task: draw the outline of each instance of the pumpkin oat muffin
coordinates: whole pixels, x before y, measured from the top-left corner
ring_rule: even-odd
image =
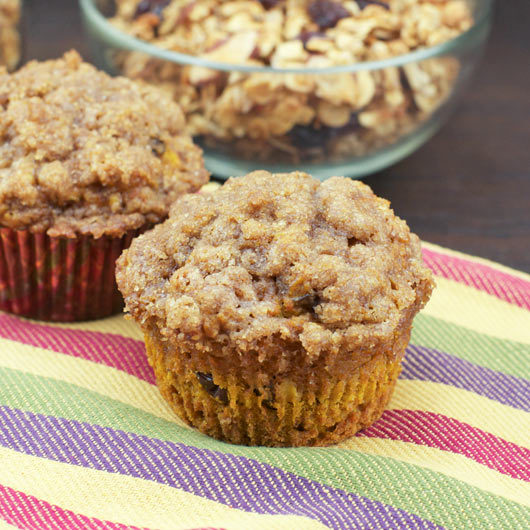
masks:
[[[0,308],[27,316],[56,320],[75,320],[100,317],[120,309],[122,302],[114,282],[114,262],[133,236],[167,217],[170,206],[181,194],[199,189],[207,180],[201,153],[184,131],[184,117],[179,107],[156,89],[121,78],[112,78],[83,61],[73,50],[60,59],[41,63],[32,62],[14,74],[0,74]]]
[[[21,11],[21,0],[0,0],[0,65],[4,66],[9,70],[13,70],[19,62],[21,53],[21,39],[18,29],[18,25],[20,21]]]
[[[392,211],[388,202],[375,196],[369,187],[357,181],[336,177],[322,183],[303,173],[272,175],[262,170],[229,181],[221,189],[205,195],[185,196],[174,205],[170,219],[138,238],[117,262],[117,280],[128,310],[144,330],[149,360],[154,367],[160,391],[180,417],[206,434],[234,443],[277,446],[324,445],[341,441],[377,419],[390,399],[410,335],[412,320],[430,296],[433,285],[431,274],[422,261],[419,240]]]

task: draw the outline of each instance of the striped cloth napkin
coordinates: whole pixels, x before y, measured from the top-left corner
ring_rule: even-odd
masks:
[[[0,313],[0,529],[212,529],[241,530],[346,529],[485,529],[528,530],[530,523],[530,276],[506,268],[427,244],[423,256],[436,275],[438,287],[424,311],[417,317],[412,339],[394,397],[380,420],[347,442],[328,448],[273,449],[228,445],[202,435],[178,421],[158,394],[138,328],[120,316],[96,322],[67,325],[51,325],[22,320]]]

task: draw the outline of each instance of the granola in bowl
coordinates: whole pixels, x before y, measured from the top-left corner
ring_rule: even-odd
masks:
[[[327,0],[116,0],[116,12],[109,19],[114,28],[163,50],[199,59],[195,61],[166,60],[139,50],[114,49],[112,55],[113,66],[129,77],[140,78],[159,85],[171,92],[186,113],[189,131],[206,149],[253,161],[295,164],[336,162],[369,155],[394,144],[426,122],[451,97],[463,67],[458,54],[441,53],[401,62],[392,60],[454,40],[474,26],[474,14],[468,0],[367,0],[349,1]]]

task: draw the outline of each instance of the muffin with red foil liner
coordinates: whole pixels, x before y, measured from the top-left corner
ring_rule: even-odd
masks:
[[[133,237],[165,219],[172,203],[182,194],[198,190],[208,179],[200,150],[184,132],[184,117],[179,107],[158,90],[123,78],[112,78],[83,61],[74,50],[57,60],[30,63],[15,73],[0,76],[0,309],[27,317],[57,321],[87,320],[106,316],[121,310],[122,299],[114,283],[114,261],[130,243]]]

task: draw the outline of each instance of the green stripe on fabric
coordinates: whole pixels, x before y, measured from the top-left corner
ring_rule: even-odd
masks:
[[[530,523],[530,510],[517,503],[481,490],[439,473],[411,464],[380,456],[367,455],[353,450],[329,448],[310,448],[288,449],[256,448],[226,444],[129,406],[74,385],[5,368],[0,368],[1,381],[0,404],[43,414],[92,423],[193,446],[252,458],[319,482],[379,501],[416,514],[448,528],[462,529],[491,528],[511,530],[520,526],[526,519]],[[470,509],[480,505],[482,510]]]
[[[411,343],[443,351],[487,368],[518,377],[530,379],[530,345],[483,335],[477,332],[437,318],[420,313],[415,318],[412,332]]]

